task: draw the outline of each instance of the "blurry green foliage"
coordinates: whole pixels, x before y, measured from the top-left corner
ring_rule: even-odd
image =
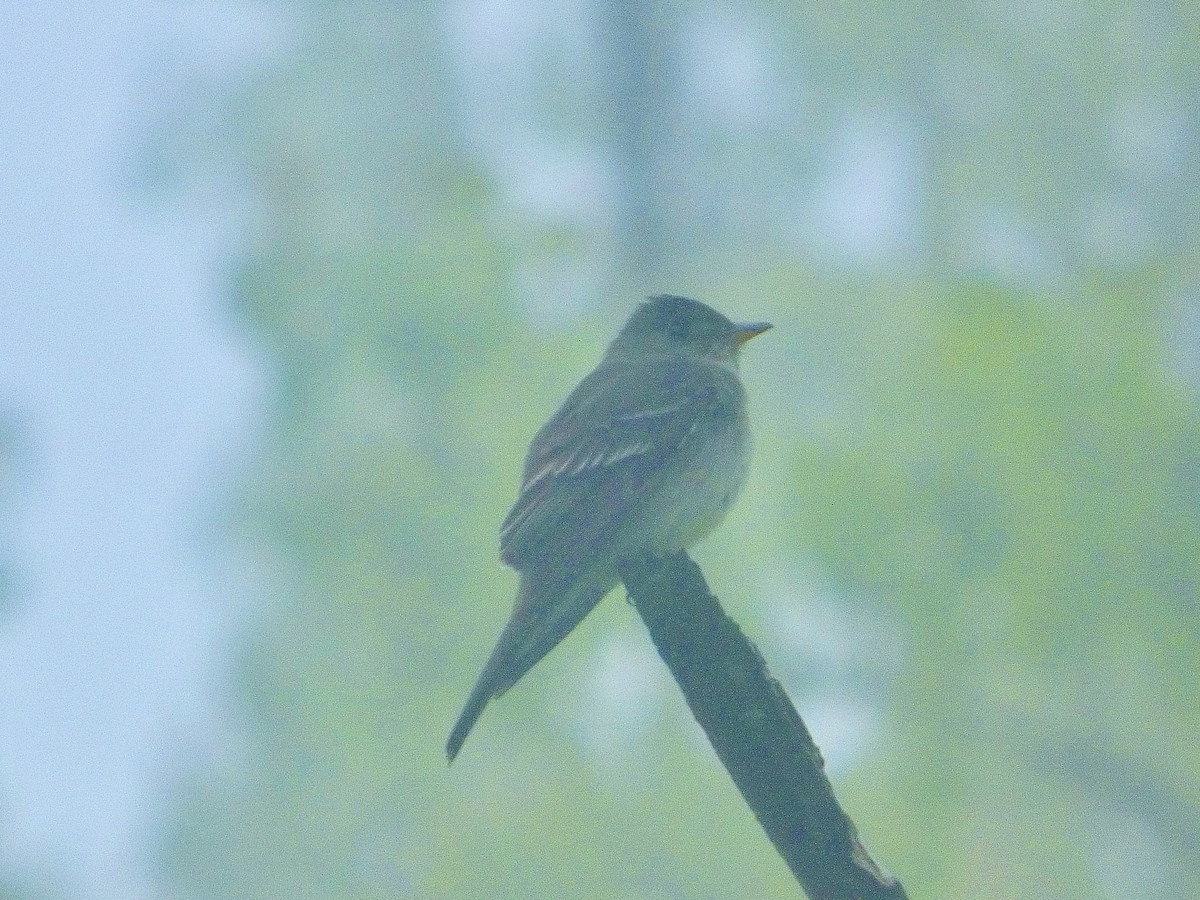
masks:
[[[795,896],[794,885],[721,769],[697,741],[673,693],[630,753],[598,761],[577,742],[591,657],[605,634],[641,637],[630,612],[614,597],[489,714],[452,770],[440,755],[446,731],[507,612],[516,580],[496,559],[496,538],[529,437],[597,354],[637,296],[610,297],[608,309],[562,332],[530,331],[512,284],[521,245],[572,246],[555,223],[526,234],[500,214],[496,187],[467,154],[447,112],[456,97],[435,25],[440,6],[311,6],[305,52],[241,102],[241,161],[259,184],[271,224],[238,279],[239,310],[277,367],[278,403],[232,530],[278,569],[278,590],[248,640],[237,686],[246,744],[228,767],[198,774],[180,801],[163,864],[182,897],[730,898]],[[1170,364],[1165,331],[1178,297],[1195,287],[1194,248],[1121,269],[1079,265],[1066,276],[1023,286],[994,277],[935,274],[949,238],[927,269],[821,270],[773,238],[672,262],[679,286],[732,314],[771,318],[779,327],[744,356],[760,448],[752,482],[732,520],[697,553],[717,591],[765,648],[769,618],[756,593],[765,572],[812,571],[867,614],[898,623],[903,662],[880,696],[880,737],[836,785],[878,859],[902,877],[912,897],[1075,897],[1200,895],[1200,705],[1194,687],[1200,649],[1200,433],[1196,391]],[[949,67],[960,29],[937,5],[918,15],[804,21],[808,42],[826,36],[816,78],[854,60],[879,103],[913,85],[901,77],[931,52]],[[996,179],[1029,170],[1028,209],[1055,223],[1087,163],[1091,144],[1050,141],[1047,132],[996,135],[1018,158],[996,167]],[[1022,95],[1047,121],[1065,117],[1071,84],[1104,108],[1123,84],[1078,75],[1101,70],[1103,42],[1065,58],[1048,44],[1008,49],[1007,67],[1049,66],[1050,100]],[[948,208],[1011,189],[932,167],[933,220],[956,221]],[[1162,78],[1194,78],[1178,59]],[[931,143],[954,137],[932,126]]]

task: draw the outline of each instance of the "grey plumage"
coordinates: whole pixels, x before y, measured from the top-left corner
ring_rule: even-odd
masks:
[[[743,390],[736,373],[737,347],[769,325],[738,326],[701,303],[677,297],[655,297],[638,308],[597,365],[536,435],[528,452],[519,496],[501,527],[501,559],[522,574],[514,609],[448,739],[446,751],[451,762],[487,703],[507,690],[568,634],[618,581],[618,561],[647,553],[665,555],[693,545],[720,521],[742,486],[746,474],[749,441]]]

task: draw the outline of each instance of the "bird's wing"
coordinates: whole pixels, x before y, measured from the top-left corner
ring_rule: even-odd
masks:
[[[730,404],[732,387],[712,365],[684,359],[649,367],[627,361],[619,366],[602,364],[583,381],[536,437],[528,453],[520,495],[501,527],[501,557],[519,571],[534,566],[567,573],[585,564],[590,556],[608,551],[615,531],[639,497],[652,490],[667,469],[686,461],[690,439],[714,415]]]
[[[726,416],[736,415],[741,391],[733,374],[710,364],[681,357],[673,360],[604,362],[581,382],[533,441],[528,455],[520,493],[501,530],[501,558],[522,573],[520,592],[509,621],[496,644],[449,737],[446,754],[452,760],[489,700],[505,691],[566,636],[611,587],[617,575],[594,567],[598,559],[611,564],[617,532],[643,497],[654,491],[665,474],[685,466],[707,436],[701,432]]]

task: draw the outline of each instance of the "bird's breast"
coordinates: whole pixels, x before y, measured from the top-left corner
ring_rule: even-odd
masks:
[[[645,498],[644,514],[629,535],[630,551],[637,553],[647,552],[662,556],[690,547],[711,532],[722,520],[743,486],[748,472],[749,454],[749,438],[744,419],[739,417],[735,421],[724,423],[705,434],[696,434],[696,443],[680,468],[663,479],[653,496]]]

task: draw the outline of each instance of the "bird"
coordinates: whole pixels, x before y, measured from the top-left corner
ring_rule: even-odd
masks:
[[[737,371],[742,344],[772,327],[769,322],[735,323],[704,303],[680,296],[658,295],[639,304],[608,347],[598,365],[576,387],[535,436],[526,455],[518,496],[500,529],[500,559],[519,573],[519,586],[512,612],[448,736],[446,755],[451,764],[488,703],[503,694],[555,647],[619,581],[619,563],[648,556],[664,557],[692,547],[722,520],[747,479],[750,439],[744,390]]]

